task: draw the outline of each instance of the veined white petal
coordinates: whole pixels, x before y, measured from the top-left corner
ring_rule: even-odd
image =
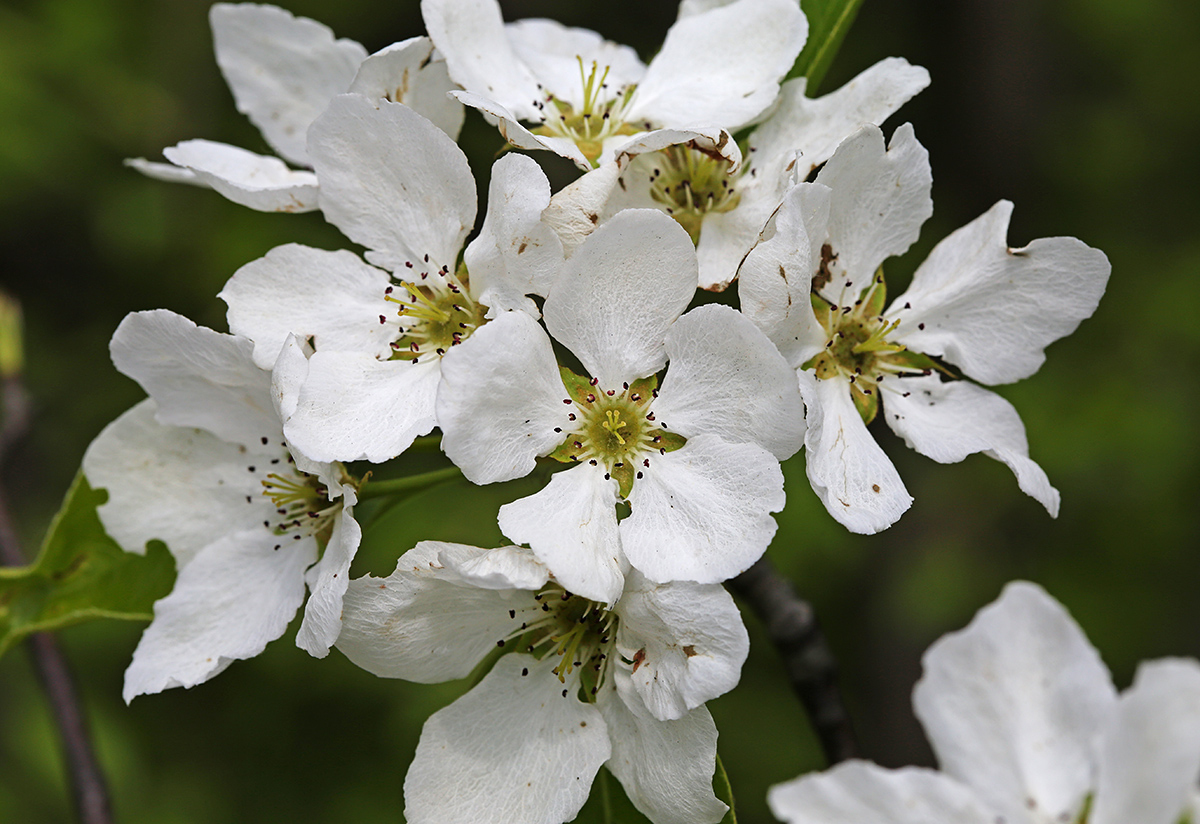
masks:
[[[315,21],[293,15],[278,7],[267,5],[218,3],[211,8],[210,16],[217,62],[234,96],[238,111],[247,115],[278,154],[299,165],[309,165],[305,144],[306,129],[334,96],[346,91],[367,53],[359,43],[346,39],[335,39],[331,29]]]
[[[442,383],[438,390],[437,417],[443,432],[442,449],[473,483],[484,484],[521,477],[534,469],[536,457],[547,454],[564,441],[573,404],[564,404],[567,395],[548,336],[533,318],[522,312],[510,312],[485,325],[442,359]]]
[[[450,93],[456,100],[481,112],[485,119],[494,124],[508,143],[516,148],[531,150],[547,150],[552,151],[573,162],[584,171],[590,170],[592,165],[573,140],[562,137],[536,135],[520,123],[517,116],[499,103],[486,96],[470,91]]]
[[[366,58],[346,91],[372,98],[383,98],[393,102],[404,104],[432,122],[453,140],[457,140],[464,118],[463,106],[447,94],[458,87],[449,77],[445,61],[435,54],[432,43],[427,37],[413,37],[386,47]]]
[[[476,217],[476,191],[471,171],[461,150],[441,129],[405,105],[356,95],[338,95],[309,129],[309,153],[321,182],[320,205],[327,219],[354,241],[368,247],[367,260],[387,269],[402,272],[406,261],[418,267],[455,266],[459,251]]]
[[[1011,822],[1074,821],[1093,783],[1095,758],[1094,736],[1114,709],[1116,697],[1108,671],[1089,642],[1065,609],[1036,585],[1019,581],[1006,586],[999,600],[981,610],[965,629],[942,637],[923,656],[924,673],[914,690],[913,704],[944,772],[970,785],[991,808]]]
[[[154,604],[154,619],[144,632],[125,675],[123,696],[127,703],[140,694],[152,694],[176,686],[190,688],[222,672],[232,661],[254,657],[283,632],[304,598],[303,570],[316,559],[316,541],[309,536],[277,550],[278,536],[261,527],[254,530],[226,533],[198,552],[191,562],[181,568],[171,593]]]
[[[701,288],[722,292],[736,278],[744,260],[757,243],[766,225],[782,200],[785,180],[781,177],[776,181],[758,180],[744,176],[736,183],[739,199],[736,207],[726,212],[710,212],[704,216],[697,248]]]
[[[498,520],[502,533],[513,542],[528,544],[564,588],[573,593],[598,602],[614,604],[621,594],[628,565],[622,552],[615,510],[617,500],[615,480],[603,480],[604,469],[583,464],[553,475],[549,484],[539,492],[502,506],[499,511]]]
[[[258,211],[299,213],[318,209],[318,180],[312,172],[292,170],[277,158],[258,154],[227,144],[194,138],[163,150],[163,154],[173,163],[188,170],[195,176],[196,182],[213,189],[230,200]]]
[[[203,180],[192,170],[169,163],[150,161],[144,158],[128,158],[123,161],[123,165],[132,168],[149,177],[167,182],[181,183],[206,188],[211,188],[207,182]]]
[[[439,552],[437,560],[448,570],[456,574],[465,582],[484,589],[537,591],[547,583],[549,571],[528,548],[514,546],[508,546],[487,550],[456,544],[443,544]]]
[[[811,372],[801,372],[798,376],[807,411],[806,454],[806,471],[811,485],[831,515],[851,531],[863,534],[877,533],[893,524],[911,505],[912,499],[892,463],[870,434],[852,400],[848,382],[840,378],[819,380]]]
[[[589,374],[599,380],[601,389],[618,389],[623,384],[657,372],[666,363],[665,333],[688,305],[696,289],[697,275],[694,247],[685,230],[664,213],[651,210],[625,210],[601,226],[569,257],[542,308],[549,333],[577,356]]]
[[[686,580],[712,584],[723,581],[747,569],[763,554],[777,528],[770,513],[784,509],[783,477],[776,459],[765,449],[753,443],[730,444],[713,435],[704,434],[691,438],[680,450],[650,457],[650,466],[640,470],[643,476],[634,482],[629,499],[633,513],[620,524],[621,542],[630,563],[652,581]]]
[[[552,673],[556,655],[539,662],[527,654],[504,655],[476,687],[449,706],[432,715],[425,724],[405,784],[405,817],[410,824],[478,824],[483,821],[518,824],[561,824],[574,818],[587,798],[595,774],[612,753],[605,721],[596,707],[579,701]]]
[[[543,214],[543,220],[555,230],[563,245],[565,254],[569,256],[588,237],[607,215],[606,211],[622,173],[622,168],[615,159],[604,163],[593,170],[587,172],[570,184],[552,195],[550,202]]]
[[[1017,250],[1008,247],[1006,237],[1013,204],[1000,200],[988,212],[945,238],[918,269],[908,291],[893,302],[887,317],[901,322],[893,338],[920,352],[943,356],[973,378],[987,384],[1009,383],[1034,374],[1044,361],[1044,346],[1074,331],[1082,320],[1092,315],[1104,291],[1111,267],[1104,253],[1073,238],[1043,238]]]
[[[336,645],[353,663],[378,676],[429,684],[464,677],[517,626],[508,610],[537,607],[532,592],[504,592],[477,586],[440,562],[441,553],[451,551],[480,555],[490,551],[426,540],[404,554],[391,575],[383,579],[367,576],[351,581],[343,599],[342,626]]]
[[[931,376],[896,379],[890,386],[882,385],[884,406],[882,413],[891,429],[904,440],[909,447],[941,463],[955,463],[976,452],[981,452],[1008,465],[1016,475],[1021,490],[1040,502],[1053,517],[1057,516],[1060,497],[1042,469],[1028,457],[1028,447],[1023,425],[1015,409],[1002,397],[967,381],[942,382],[936,374]]]
[[[343,600],[349,581],[349,569],[362,538],[362,529],[353,517],[351,508],[347,507],[335,519],[329,541],[319,562],[307,571],[305,578],[311,592],[305,608],[303,621],[297,633],[296,644],[316,657],[324,658],[337,638],[342,627]]]
[[[381,314],[395,315],[395,307],[384,299],[390,279],[386,272],[368,265],[351,252],[321,250],[296,244],[288,244],[272,249],[266,256],[239,268],[217,296],[228,304],[227,318],[232,332],[254,340],[254,360],[259,367],[271,370],[289,333],[304,339],[311,338],[316,349],[361,351],[376,357],[388,357],[395,328],[379,323]]]
[[[784,460],[800,449],[804,441],[804,407],[797,385],[796,374],[769,339],[747,317],[729,307],[715,304],[698,307],[681,316],[667,333],[666,344],[670,364],[653,408],[657,420],[687,438],[711,433],[730,443],[755,443],[768,449],[777,459]]]
[[[505,25],[505,33],[518,60],[529,68],[543,90],[579,109],[583,106],[583,77],[591,72],[593,62],[598,67],[597,83],[604,74],[604,84],[614,93],[628,85],[640,83],[645,71],[645,66],[631,47],[608,41],[592,30],[565,26],[553,20],[534,18],[516,21]]]
[[[665,149],[671,146],[687,144],[691,147],[709,154],[719,155],[730,163],[729,172],[737,172],[742,162],[741,151],[729,130],[721,127],[701,124],[684,128],[680,127],[655,129],[626,138],[624,143],[617,143],[611,155],[621,163],[628,163],[632,158]],[[606,162],[609,157],[602,157]]]

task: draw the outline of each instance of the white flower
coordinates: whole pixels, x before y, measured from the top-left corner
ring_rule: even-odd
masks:
[[[587,798],[595,772],[606,763],[637,808],[657,824],[714,824],[728,809],[712,793],[717,731],[704,703],[735,687],[748,650],[748,638],[735,604],[721,586],[684,583],[655,585],[632,573],[623,597],[610,609],[565,590],[524,547],[489,549],[424,541],[401,557],[394,573],[386,579],[367,577],[353,580],[345,599],[344,627],[337,646],[355,663],[378,676],[430,683],[465,677],[498,645],[509,650],[474,689],[427,720],[405,783],[406,819],[413,824],[507,824],[557,824],[573,819]]]
[[[740,166],[701,143],[675,144],[659,151],[649,151],[639,142],[623,148],[616,158],[555,194],[546,215],[570,252],[594,227],[624,208],[650,207],[664,209],[686,228],[697,246],[700,287],[721,291],[732,281],[742,261],[791,186],[804,179],[831,156],[840,142],[865,124],[880,124],[930,82],[928,72],[900,58],[888,58],[867,69],[840,89],[816,99],[805,96],[806,79],[799,78],[783,83],[777,107],[749,136],[747,162]]]
[[[695,293],[695,249],[680,226],[657,210],[626,210],[595,231],[564,266],[551,287],[542,311],[549,334],[577,357],[590,379],[559,368],[549,337],[530,315],[513,312],[487,325],[445,362],[437,409],[444,451],[474,483],[491,483],[523,476],[533,469],[537,457],[549,455],[576,466],[555,475],[543,491],[500,508],[499,525],[510,541],[527,543],[566,588],[594,600],[612,604],[620,594],[627,561],[654,581],[690,580],[714,584],[742,571],[762,555],[776,528],[770,513],[784,507],[780,461],[800,448],[804,414],[793,373],[769,340],[738,312],[723,306],[703,306],[679,317]],[[619,523],[615,507],[623,498],[633,512]],[[672,361],[660,390],[654,375]]]
[[[138,381],[151,396],[114,421],[90,444],[82,465],[91,486],[107,489],[109,498],[97,511],[106,530],[125,550],[142,553],[148,540],[162,540],[176,560],[178,575],[173,591],[154,605],[154,618],[142,637],[125,676],[124,699],[177,686],[190,687],[216,676],[234,660],[253,657],[282,633],[304,599],[305,583],[312,591],[296,643],[317,657],[324,657],[337,635],[349,566],[362,534],[350,511],[356,499],[354,482],[340,465],[308,463],[289,452],[272,399],[270,374],[253,365],[250,341],[198,327],[175,313],[161,310],[128,315],[117,329],[110,350],[119,370]]]
[[[1073,238],[1039,239],[1020,249],[1009,248],[1005,239],[1012,205],[1005,200],[940,243],[916,272],[909,290],[885,308],[886,295],[880,268],[886,258],[906,251],[932,210],[927,154],[907,124],[897,129],[886,153],[880,129],[868,126],[843,143],[813,182],[794,186],[739,272],[741,309],[773,340],[798,374],[807,409],[806,455],[808,478],[832,516],[853,531],[869,533],[888,528],[912,502],[892,464],[864,425],[881,409],[889,427],[920,453],[946,464],[980,451],[1012,468],[1021,488],[1056,516],[1059,498],[1042,469],[1030,459],[1023,425],[1014,408],[1000,396],[965,380],[943,381],[934,371],[942,368],[929,356],[939,357],[976,381],[990,385],[1013,382],[1033,374],[1044,360],[1044,347],[1071,332],[1096,309],[1111,267],[1103,253]]]
[[[1107,669],[1076,623],[1056,601],[1034,584],[1010,583],[996,603],[984,608],[965,630],[945,636],[926,651],[923,676],[914,692],[914,706],[941,764],[941,772],[911,768],[892,772],[865,762],[849,761],[824,774],[803,777],[772,788],[768,799],[775,816],[794,824],[1109,824],[1179,824],[1191,807],[1200,774],[1200,665],[1193,659],[1164,659],[1141,664],[1132,687],[1117,697]]]
[[[238,271],[219,295],[229,304],[229,329],[254,341],[256,363],[270,369],[290,333],[311,341],[316,351],[304,365],[300,347],[289,347],[285,392],[296,397],[284,420],[288,441],[313,460],[387,460],[436,425],[434,404],[443,357],[493,315],[508,310],[538,311],[527,293],[543,293],[563,254],[557,237],[539,218],[549,199],[549,184],[536,163],[526,156],[509,155],[494,164],[488,214],[481,232],[465,251],[463,268],[457,257],[477,215],[475,183],[464,154],[447,135],[407,106],[355,95],[336,97],[309,130],[309,153],[321,182],[321,206],[327,218],[353,240],[367,247],[368,265],[350,251],[329,252],[298,245],[282,246]]]
[[[606,41],[594,32],[535,18],[505,25],[496,0],[422,0],[422,11],[431,39],[445,57],[451,77],[467,90],[455,96],[497,123],[507,142],[519,148],[552,150],[586,170],[609,158],[629,137],[650,130],[682,130],[670,142],[685,142],[698,136],[734,145],[727,135],[760,115],[775,99],[781,81],[807,39],[807,21],[793,0],[745,0],[682,17],[672,26],[660,51],[646,67],[631,48]]]
[[[463,107],[445,94],[454,87],[441,60],[435,60],[429,38],[418,37],[394,44],[369,57],[360,43],[336,38],[328,27],[271,5],[217,3],[210,12],[217,61],[233,93],[239,111],[249,116],[270,146],[286,161],[303,168],[295,171],[278,158],[207,140],[188,140],[163,150],[170,165],[133,158],[126,164],[154,178],[210,187],[234,202],[261,211],[306,212],[317,208],[318,177],[306,169],[311,166],[306,147],[306,130],[334,96],[348,91],[405,103],[432,120],[455,138],[463,121]]]

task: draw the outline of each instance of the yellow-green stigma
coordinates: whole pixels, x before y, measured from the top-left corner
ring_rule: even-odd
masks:
[[[531,131],[535,134],[553,137],[563,137],[573,142],[593,166],[597,165],[606,139],[616,135],[632,135],[638,131],[623,119],[637,87],[632,85],[619,90],[615,96],[607,96],[606,79],[611,68],[605,65],[602,71],[594,60],[588,73],[581,57],[577,56],[583,93],[581,107],[577,109],[571,104],[550,95],[534,104],[545,114],[542,124]]]
[[[675,145],[645,157],[645,163],[650,165],[650,194],[655,201],[663,205],[668,213],[687,230],[694,243],[699,243],[702,221],[707,214],[727,212],[737,207],[740,201],[740,195],[736,187],[736,176],[730,174],[730,163],[727,159],[709,154],[687,145]]]
[[[400,280],[398,286],[389,286],[385,291],[385,299],[398,305],[396,325],[399,337],[391,344],[393,359],[402,359],[415,363],[443,355],[452,347],[460,343],[485,322],[485,309],[471,297],[465,267],[452,274],[446,266],[433,272],[418,271],[408,263],[417,275],[411,280]],[[388,323],[387,316],[380,315],[380,324]]]

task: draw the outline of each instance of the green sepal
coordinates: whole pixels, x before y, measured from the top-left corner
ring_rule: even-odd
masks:
[[[656,374],[637,380],[630,386],[626,396],[639,407],[643,407],[649,404],[655,396],[658,384],[658,379]]]
[[[874,388],[860,389],[857,382],[851,384],[851,396],[854,404],[865,424],[870,424],[877,414],[879,406],[878,397],[878,390]]]
[[[150,542],[144,555],[126,552],[106,534],[95,509],[107,499],[106,491],[92,489],[82,473],[78,473],[48,531],[35,562],[25,567],[0,569],[0,655],[30,633],[58,629],[93,618],[150,621],[153,617],[153,603],[171,591],[175,577],[175,563],[162,542]]]
[[[834,308],[832,303],[818,293],[814,291],[810,293],[810,302],[815,316],[821,327],[827,331],[831,329],[831,320],[830,315]]]
[[[673,452],[683,447],[686,442],[686,438],[676,433],[664,430],[660,430],[653,436],[652,440],[654,447],[664,452]]]
[[[828,379],[836,376],[840,373],[835,360],[826,352],[820,352],[800,366],[802,370],[812,369],[818,379]]]
[[[580,443],[574,436],[568,435],[565,441],[546,456],[562,463],[569,463],[578,462],[582,451],[581,446],[575,445]]]
[[[909,350],[905,350],[888,355],[882,359],[888,364],[926,371],[938,371],[954,378],[954,373],[927,355]]]
[[[560,366],[560,376],[570,398],[578,405],[587,406],[594,401],[596,389],[589,379],[577,375],[565,367]],[[588,400],[590,396],[594,400]]]
[[[619,465],[614,465],[610,472],[611,477],[618,481],[618,490],[619,496],[623,499],[627,499],[631,491],[635,476],[636,470],[634,466],[629,463],[623,463]]]
[[[864,317],[873,318],[881,316],[886,308],[886,302],[887,290],[882,268],[881,266],[875,274],[871,283],[864,291],[862,297],[864,304],[862,308]]]

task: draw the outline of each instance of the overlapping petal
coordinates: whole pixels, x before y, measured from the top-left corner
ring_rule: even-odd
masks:
[[[312,172],[293,170],[277,158],[257,154],[231,145],[194,138],[163,150],[163,155],[180,169],[190,171],[194,179],[188,181],[211,188],[233,202],[258,211],[300,213],[318,209],[317,178]],[[136,165],[139,170],[146,172],[146,168]]]

